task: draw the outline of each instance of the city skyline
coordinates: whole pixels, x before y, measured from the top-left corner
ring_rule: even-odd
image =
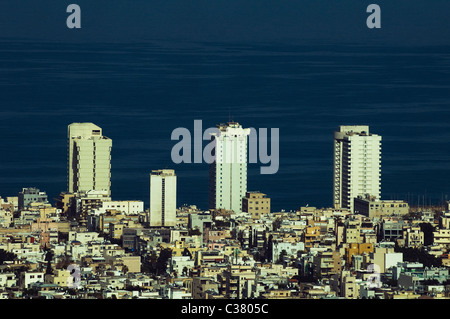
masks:
[[[68,169],[67,173],[69,180],[73,170],[69,167],[73,167],[70,154],[73,154],[72,145],[77,143],[70,140],[78,141],[79,144],[81,144],[79,140],[81,136],[81,140],[87,139],[90,146],[87,148],[89,151],[89,156],[85,156],[85,162],[93,163],[92,158],[95,158],[95,155],[90,152],[96,149],[92,147],[95,143],[95,140],[99,140],[101,143],[105,143],[106,149],[106,156],[107,157],[103,156],[107,161],[105,165],[109,169],[103,170],[105,178],[99,178],[100,174],[95,174],[95,171],[85,175],[88,180],[93,180],[90,184],[92,187],[95,183],[95,179],[92,178],[97,175],[97,180],[104,181],[103,185],[108,185],[108,189],[102,188],[98,190],[102,191],[106,191],[108,195],[111,195],[110,186],[111,188],[111,147],[112,141],[110,138],[102,136],[102,129],[98,126],[90,122],[86,122],[82,123],[73,123],[68,125],[68,133],[70,126],[74,126],[81,127],[80,135],[76,138],[70,137],[68,145],[69,145],[68,156]],[[368,137],[369,139],[373,136],[379,141],[375,143],[380,143],[381,139],[380,135],[369,133],[371,134],[357,132],[363,130],[369,131],[369,125],[345,125],[340,125],[339,128],[344,131],[341,133],[334,131],[334,137],[329,138],[335,141],[334,152],[336,152],[336,149],[340,147],[342,152],[342,143],[337,141],[341,140],[342,141],[346,135],[348,130],[353,128],[357,130],[350,134],[354,138],[361,137],[365,138]],[[375,170],[378,174],[375,179],[375,183],[369,183],[377,186],[375,192],[363,192],[365,191],[356,192],[351,198],[355,198],[359,196],[374,196],[380,199],[380,195],[381,183],[380,179],[381,177],[381,167],[377,166],[380,164],[382,156],[381,155],[381,146],[377,146],[373,149],[379,154],[372,158],[376,160],[374,162],[376,165]],[[413,199],[411,200],[417,199],[417,206],[423,206],[442,205],[443,196],[440,203],[432,203],[431,200],[427,202],[429,199],[425,198],[425,194],[421,194],[414,198],[414,194],[410,197],[390,198],[391,199],[404,200],[409,202],[408,199]],[[211,199],[213,193],[214,187],[211,187],[211,183],[214,179],[215,175],[213,174],[214,170],[211,169],[215,167],[214,163],[205,169],[209,171],[209,178],[207,182],[210,186],[209,187],[209,198]],[[327,205],[321,205],[321,207],[350,208],[348,209],[352,210],[352,205],[353,205],[352,201],[347,200],[348,203],[352,203],[348,206],[337,204],[334,200]],[[229,130],[225,127],[230,124],[221,124],[217,126],[225,131]],[[97,191],[97,189],[89,189],[87,188],[83,190],[80,189],[81,192],[92,191]],[[241,200],[244,196],[247,189],[246,186],[244,191],[242,187],[239,191],[243,194]],[[336,174],[334,174],[333,180],[332,184],[336,185]],[[334,160],[330,161],[330,165],[333,166],[337,162]],[[203,209],[211,209],[214,207],[209,205]],[[237,125],[242,128],[237,122],[231,122],[232,125],[238,124]],[[334,189],[333,194],[333,198],[336,198],[336,192]],[[188,205],[192,204],[196,205],[195,201],[189,203],[185,203]],[[96,165],[89,165],[90,169],[96,167]],[[244,172],[244,182],[248,178]],[[116,194],[117,197],[124,199],[120,194]],[[96,137],[92,137],[92,134],[95,130]],[[145,198],[140,198],[138,199],[146,202]],[[28,185],[30,188],[36,187],[38,186]],[[350,199],[350,191],[346,196]],[[184,164],[177,164],[173,166],[176,167]],[[336,158],[336,153],[333,153],[333,157]],[[353,175],[360,175],[362,171],[358,173]],[[302,206],[300,202],[297,206],[298,207]],[[153,170],[152,168],[149,168],[149,172]],[[245,150],[247,150],[247,145],[245,145]],[[58,194],[65,191],[61,190]],[[233,154],[235,155],[240,153],[238,152]],[[243,163],[237,163],[242,166]],[[240,201],[240,205],[242,206],[242,201]],[[247,154],[247,158],[251,155]],[[248,165],[244,165],[246,169]],[[372,176],[371,172],[368,176]],[[311,206],[315,206],[313,202]],[[258,177],[252,176],[256,179]],[[248,131],[242,130],[248,133]],[[351,163],[347,163],[348,166]],[[187,164],[186,167],[190,167]],[[348,187],[348,191],[351,189]],[[255,191],[253,188],[251,191]],[[341,145],[341,146],[337,146],[335,145]],[[78,146],[79,150],[81,148]],[[70,133],[67,134],[70,136]],[[339,135],[339,138],[336,137]],[[86,172],[86,168],[84,171]],[[267,195],[271,196],[270,194]]]
[[[346,307],[340,300],[411,300],[417,306],[422,299],[450,300],[450,53],[450,30],[447,17],[450,7],[449,0],[355,1],[261,0],[155,0],[79,0],[72,4],[53,1],[1,0],[0,88],[2,95],[0,117],[0,299],[47,299],[46,312],[60,299],[115,300],[143,300],[144,311],[154,304],[164,316],[205,315],[212,317],[224,315],[290,316],[307,313],[298,306],[311,299]],[[115,308],[96,307],[102,314]]]
[[[342,195],[348,206],[319,208],[306,205],[295,211],[272,211],[270,198],[263,192],[245,190],[245,196],[239,196],[244,185],[237,183],[237,197],[241,203],[237,209],[223,206],[223,201],[206,211],[194,205],[177,207],[177,176],[174,169],[155,169],[150,171],[150,209],[146,211],[141,200],[114,200],[105,189],[86,189],[71,193],[63,192],[56,206],[49,204],[46,193],[34,188],[24,188],[18,197],[0,198],[0,250],[4,261],[0,264],[0,296],[5,299],[27,298],[120,299],[161,299],[258,300],[281,299],[295,300],[308,299],[420,299],[425,298],[450,299],[450,200],[441,208],[414,210],[405,201],[379,199],[380,144],[381,136],[370,132],[369,125],[344,125],[332,134],[335,145],[335,163],[350,180],[342,189],[351,188],[353,182],[365,182],[364,176],[375,170],[375,177],[368,185]],[[249,131],[236,122],[220,126],[224,141],[219,139],[215,165],[238,164],[237,169],[224,170],[221,175],[226,179],[227,173],[241,175],[241,169],[247,155],[247,141]],[[101,129],[93,123],[85,123],[81,129],[101,139]],[[22,262],[33,265],[33,270],[24,266],[18,277],[11,269]],[[210,181],[216,183],[221,170],[220,165]],[[89,146],[87,160],[96,162]],[[79,131],[72,136],[78,141],[82,136]],[[159,286],[156,290],[149,282]],[[88,171],[89,180],[94,175]],[[69,172],[74,165],[68,165]]]

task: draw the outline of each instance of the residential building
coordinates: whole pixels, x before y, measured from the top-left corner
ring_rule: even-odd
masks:
[[[192,287],[192,298],[195,299],[212,299],[215,297],[212,297],[218,295],[219,289],[219,283],[209,277],[195,277],[193,278]]]
[[[270,202],[270,198],[265,197],[267,195],[257,191],[250,192],[246,192],[245,196],[242,200],[242,212],[250,213],[253,219],[260,219],[261,215],[270,214],[271,210]]]
[[[333,198],[334,208],[339,209],[346,208],[353,212],[354,204],[354,197],[370,195],[380,199],[381,191],[381,136],[369,132],[369,126],[360,125],[354,126],[340,126],[338,131],[334,132],[334,169]]]
[[[177,220],[176,221],[177,177],[174,170],[170,169],[162,169],[160,170],[153,170],[150,175],[150,199],[149,222],[150,227],[175,227]]]
[[[422,231],[421,230],[419,226],[415,226],[417,227],[408,227],[404,230],[403,235],[406,247],[415,248],[419,248],[423,246],[424,244],[424,232]]]
[[[111,193],[111,155],[112,141],[109,137],[102,136],[102,129],[93,123],[73,123],[68,126],[68,193],[86,192],[94,190],[99,191],[105,191],[109,196]]]
[[[21,211],[22,210],[26,208],[32,203],[48,203],[48,200],[46,192],[41,191],[37,188],[33,187],[28,187],[30,188],[23,188],[21,192],[19,192],[18,197],[18,207]]]
[[[365,195],[367,196],[359,196],[354,199],[354,213],[364,215],[370,218],[381,218],[387,216],[406,216],[409,212],[409,207],[408,203],[402,200],[381,200],[372,196]]]
[[[121,201],[104,201],[102,202],[102,206],[100,209],[105,211],[112,210],[120,211],[126,215],[136,215],[141,213],[144,212],[144,202],[135,200],[135,201],[128,200],[125,200]]]
[[[209,209],[222,209],[231,210],[237,213],[242,212],[242,199],[245,195],[247,191],[247,158],[248,136],[250,133],[250,129],[243,128],[239,123],[235,122],[228,122],[230,123],[217,125],[218,133],[212,133],[212,137],[215,141],[215,161],[210,166]]]
[[[328,277],[332,275],[338,274],[342,271],[342,266],[341,254],[337,251],[331,251],[318,251],[317,255],[314,256],[313,260],[314,268],[314,272],[316,276],[321,277]]]
[[[42,272],[22,272],[21,275],[20,282],[20,286],[23,288],[27,289],[31,288],[33,284],[40,283],[44,283],[45,278],[44,277],[44,273]]]

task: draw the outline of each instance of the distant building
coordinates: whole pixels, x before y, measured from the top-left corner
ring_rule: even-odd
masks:
[[[102,136],[102,129],[93,123],[73,123],[68,126],[68,193],[84,192],[93,190],[100,191],[106,191],[109,196],[111,193],[111,154],[112,140],[107,137]]]
[[[265,194],[258,192],[246,192],[245,196],[242,200],[242,212],[246,212],[251,214],[253,219],[259,219],[263,215],[270,214],[271,210],[270,202],[270,198],[267,198]]]
[[[102,202],[102,205],[101,209],[104,210],[114,210],[122,212],[126,215],[136,215],[141,213],[144,212],[144,205],[143,201],[127,201],[123,200],[125,201],[106,201]]]
[[[370,218],[380,218],[386,216],[406,216],[409,212],[409,207],[408,203],[402,200],[382,200],[378,199],[373,196],[369,196],[359,196],[354,199],[354,213],[364,215]]]
[[[193,278],[192,287],[192,298],[195,299],[215,299],[218,294],[219,288],[219,283],[208,277],[198,277],[198,276]]]
[[[215,138],[215,160],[210,166],[209,209],[221,209],[232,210],[237,213],[242,212],[242,199],[245,195],[247,190],[247,158],[248,136],[250,133],[250,129],[244,129],[239,123],[231,122],[230,123],[218,125],[219,133],[212,136]]]
[[[150,200],[149,221],[150,227],[174,227],[177,221],[176,218],[177,183],[177,177],[174,170],[168,169],[162,169],[160,170],[153,170],[150,175]]]
[[[339,131],[334,133],[334,172],[333,195],[334,208],[339,209],[346,208],[353,212],[354,198],[368,194],[380,199],[381,183],[381,136],[369,132],[369,126],[340,126]]]
[[[70,215],[77,217],[77,219],[86,223],[88,214],[93,211],[102,207],[104,201],[111,201],[111,197],[108,195],[107,191],[96,191],[92,190],[85,192],[75,193],[73,197],[70,198],[71,201],[70,206]]]
[[[380,240],[388,242],[395,242],[400,239],[403,239],[403,231],[407,224],[405,221],[401,220],[386,220],[381,223],[381,226],[379,230],[379,234]]]
[[[46,193],[41,191],[37,188],[33,187],[28,187],[30,188],[23,188],[21,192],[18,195],[18,208],[21,210],[27,207],[28,207],[29,204],[34,203],[48,203],[48,198]]]
[[[415,226],[417,227],[408,227],[404,230],[403,235],[404,240],[405,244],[406,247],[417,248],[421,248],[424,244],[424,232],[422,231],[421,230],[419,226]]]
[[[62,211],[60,212],[64,215],[72,214],[71,213],[71,205],[73,202],[72,198],[75,196],[73,193],[69,193],[63,192],[59,194],[58,198],[56,198],[56,207]]]
[[[319,277],[328,277],[332,275],[339,274],[342,269],[342,262],[340,253],[337,251],[319,251],[317,255],[313,257],[314,270],[314,274]]]

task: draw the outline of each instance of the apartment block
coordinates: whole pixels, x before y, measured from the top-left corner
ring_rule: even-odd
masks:
[[[247,158],[248,136],[250,133],[250,129],[246,129],[236,122],[230,122],[226,124],[221,124],[217,126],[219,133],[212,133],[212,139],[215,139],[215,161],[210,165],[209,188],[209,209],[222,209],[231,210],[237,213],[242,212],[242,199],[245,195],[247,191]]]
[[[338,131],[334,132],[334,173],[333,198],[334,208],[338,209],[343,208],[348,209],[353,213],[354,205],[354,197],[370,195],[380,199],[381,191],[381,136],[369,132],[369,126],[361,125],[355,125],[353,126],[340,126]]]
[[[160,170],[153,170],[150,175],[150,200],[149,221],[150,227],[174,227],[176,224],[176,210],[177,178],[174,170],[168,169],[164,169]]]
[[[263,215],[270,214],[271,210],[270,202],[270,198],[266,198],[267,195],[257,191],[247,192],[246,193],[242,200],[242,211],[251,214],[253,219],[259,219]]]
[[[101,191],[105,191],[109,196],[111,193],[111,155],[112,141],[109,137],[102,136],[102,129],[93,123],[73,123],[68,126],[68,193],[86,192],[94,190]]]

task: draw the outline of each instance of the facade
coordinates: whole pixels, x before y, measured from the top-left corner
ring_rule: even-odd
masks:
[[[323,277],[328,277],[332,275],[339,274],[342,269],[342,262],[340,253],[337,251],[319,251],[317,255],[313,257],[314,271],[316,276]]]
[[[368,126],[340,126],[339,131],[334,132],[334,171],[333,198],[334,208],[339,209],[346,208],[353,212],[354,198],[368,194],[380,199],[381,187],[381,136],[370,133]]]
[[[104,201],[111,201],[111,197],[109,196],[107,191],[98,191],[92,190],[90,191],[75,193],[73,197],[71,197],[70,210],[70,215],[74,215],[81,221],[87,222],[87,217],[90,212],[94,210],[98,209],[102,207]]]
[[[103,201],[101,209],[106,211],[110,210],[114,210],[122,212],[126,215],[136,215],[141,213],[144,212],[144,205],[143,201],[127,201],[123,200],[125,201]]]
[[[247,190],[247,159],[248,137],[250,133],[250,129],[244,129],[239,123],[232,122],[218,125],[219,133],[212,134],[216,141],[215,150],[215,160],[210,166],[209,209],[221,209],[232,210],[237,213],[242,212],[242,199],[245,195]]]
[[[176,202],[177,182],[177,178],[174,170],[168,169],[163,169],[161,170],[153,170],[150,175],[150,200],[149,223],[151,227],[174,227],[176,224]]]
[[[100,191],[105,191],[110,195],[111,181],[111,154],[112,140],[106,137],[102,136],[102,129],[92,123],[73,123],[68,126],[68,193],[85,192],[93,190]]]
[[[40,283],[44,283],[44,273],[42,272],[24,272],[21,274],[20,287],[27,289],[29,289],[33,284]]]
[[[382,200],[378,199],[373,196],[359,196],[354,199],[354,213],[364,215],[370,218],[380,218],[384,216],[406,216],[409,212],[409,207],[408,203],[402,200]]]
[[[205,277],[195,277],[193,278],[192,287],[192,298],[195,299],[208,299],[208,295],[213,295],[218,294],[219,288],[219,284],[212,279],[213,278]]]
[[[270,206],[270,198],[267,198],[265,194],[258,192],[246,192],[245,196],[242,200],[242,212],[246,212],[251,214],[253,219],[259,219],[263,215],[271,213]]]
[[[28,188],[23,188],[21,192],[18,195],[18,209],[22,209],[26,208],[29,204],[34,203],[48,203],[48,201],[47,194],[34,187],[30,187]]]

